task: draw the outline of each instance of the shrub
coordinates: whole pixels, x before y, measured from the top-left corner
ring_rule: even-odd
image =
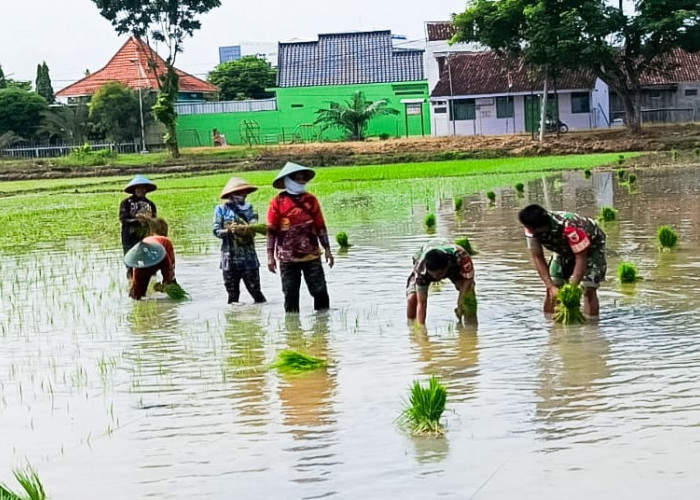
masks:
[[[447,390],[439,381],[437,377],[433,376],[429,380],[427,387],[423,387],[419,381],[413,381],[407,406],[402,413],[400,417],[400,422],[410,429],[413,434],[422,435],[442,435],[444,432],[440,419],[446,407]]]

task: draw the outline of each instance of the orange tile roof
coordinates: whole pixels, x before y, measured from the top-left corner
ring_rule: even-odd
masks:
[[[158,89],[158,83],[156,74],[148,65],[149,54],[155,59],[157,67],[157,74],[165,74],[165,61],[143,41],[131,36],[103,68],[68,86],[56,93],[56,97],[76,97],[93,95],[104,84],[113,81],[117,81],[125,84],[133,89]],[[217,87],[201,79],[180,70],[176,69],[179,79],[179,92],[213,93],[218,91]]]

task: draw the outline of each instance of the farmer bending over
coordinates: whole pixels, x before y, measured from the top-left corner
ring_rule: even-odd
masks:
[[[553,313],[558,289],[568,280],[574,285],[582,284],[584,291],[584,303],[583,312],[589,316],[599,316],[599,307],[597,289],[605,278],[607,266],[605,253],[606,243],[606,235],[594,220],[573,213],[549,211],[534,203],[522,209],[519,214],[519,220],[524,227],[527,243],[532,255],[535,266],[546,288],[544,307],[544,313]],[[548,266],[544,256],[543,247],[554,253]]]
[[[129,250],[124,258],[126,265],[133,269],[129,295],[133,299],[138,300],[145,296],[151,278],[160,270],[163,280],[161,286],[176,282],[175,277],[175,254],[171,240],[167,237],[168,231],[168,224],[162,218],[144,218],[149,228],[150,235],[145,238]]]
[[[406,292],[407,298],[407,316],[409,320],[414,320],[420,325],[425,325],[429,284],[447,278],[453,283],[459,292],[455,312],[460,321],[476,321],[476,300],[474,282],[474,271],[472,261],[467,251],[458,245],[450,244],[427,243],[413,258],[414,268],[408,279]]]

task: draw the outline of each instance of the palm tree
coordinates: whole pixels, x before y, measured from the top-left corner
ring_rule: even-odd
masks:
[[[59,107],[55,107],[45,112],[42,126],[38,133],[48,135],[50,139],[57,138],[69,143],[80,144],[85,142],[92,131],[93,126],[90,121],[88,107],[84,104],[79,104],[74,106],[64,105]]]
[[[399,111],[389,107],[386,99],[382,99],[374,102],[370,102],[365,99],[364,93],[360,91],[355,91],[352,101],[341,103],[331,102],[328,109],[320,109],[316,112],[318,116],[314,124],[323,124],[324,128],[337,128],[344,129],[347,133],[347,139],[361,141],[365,139],[367,127],[370,120],[377,116],[398,115]]]
[[[10,147],[23,139],[12,131],[8,131],[0,135],[0,153],[5,149]]]

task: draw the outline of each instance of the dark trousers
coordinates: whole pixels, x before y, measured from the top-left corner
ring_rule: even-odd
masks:
[[[299,295],[301,283],[301,276],[303,275],[308,289],[314,300],[314,310],[321,310],[329,308],[329,297],[321,259],[320,258],[311,261],[280,263],[280,271],[283,291],[285,298],[285,312],[299,312]]]
[[[266,302],[266,298],[261,291],[259,268],[240,271],[233,270],[223,271],[223,278],[225,287],[228,293],[228,303],[238,302],[240,297],[240,282],[242,279],[246,288],[256,303]]]

